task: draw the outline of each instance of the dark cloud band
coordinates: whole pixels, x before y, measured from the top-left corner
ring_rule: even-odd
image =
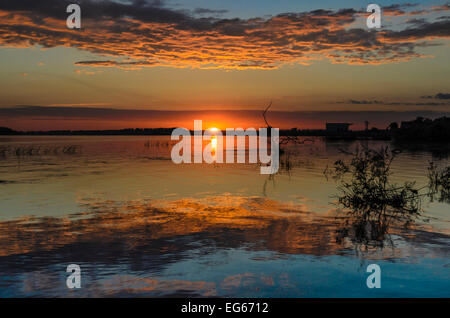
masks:
[[[81,0],[83,22],[81,30],[68,30],[65,26],[65,7],[70,1],[46,0],[41,1],[27,0],[5,0],[0,2],[0,45],[22,47],[40,45],[44,47],[70,46],[112,58],[95,61],[78,61],[77,66],[133,68],[158,66],[210,68],[243,69],[253,68],[272,69],[291,63],[307,64],[324,57],[335,63],[362,64],[377,64],[404,61],[419,57],[426,57],[417,49],[429,45],[439,45],[432,40],[448,40],[450,36],[450,19],[429,21],[422,18],[421,23],[410,23],[406,29],[375,31],[358,27],[358,23],[364,23],[367,13],[352,9],[333,10],[316,10],[309,12],[287,13],[268,18],[240,19],[223,19],[215,17],[197,17],[191,13],[166,7],[161,1],[141,1],[125,2]],[[413,5],[402,4],[384,8],[389,12],[411,9]],[[199,9],[197,13],[223,13],[213,10]],[[444,7],[429,10],[446,11]]]

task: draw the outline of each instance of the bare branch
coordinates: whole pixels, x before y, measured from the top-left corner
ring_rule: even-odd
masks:
[[[269,109],[272,105],[272,100],[264,111],[263,114],[263,116],[264,120],[267,126],[267,128],[271,128],[271,126],[268,122],[266,116],[266,114]]]

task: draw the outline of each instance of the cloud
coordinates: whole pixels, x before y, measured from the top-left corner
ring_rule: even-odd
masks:
[[[195,14],[201,14],[218,15],[223,14],[228,12],[228,10],[222,9],[218,10],[214,10],[205,8],[196,8],[194,11]]]
[[[166,127],[184,127],[192,129],[194,120],[202,119],[204,126],[222,124],[224,129],[228,127],[262,127],[266,126],[259,110],[245,110],[175,111],[167,111],[128,109],[121,109],[105,107],[100,107],[101,102],[83,107],[79,106],[69,107],[58,106],[52,107],[32,106],[0,107],[0,126],[4,126],[19,130],[42,130],[42,126],[47,130],[73,130],[80,129],[84,130],[117,129],[135,127],[151,127],[155,128]],[[352,122],[357,127],[363,128],[364,120],[369,120],[374,127],[385,128],[392,121],[412,120],[418,117],[434,118],[444,116],[449,116],[449,112],[416,110],[417,111],[359,111],[271,111],[269,117],[271,125],[284,129],[296,127],[303,129],[323,129],[326,122]]]
[[[450,3],[448,3],[443,5],[437,6],[432,6],[431,10],[437,12],[445,11],[449,11],[450,9]]]
[[[157,62],[147,61],[128,61],[122,62],[111,60],[92,60],[88,61],[81,61],[74,63],[75,65],[80,66],[106,67],[115,67],[127,69],[135,69],[139,68],[143,66],[154,66],[158,63]]]
[[[346,103],[351,104],[383,104],[383,102],[376,100],[350,100]]]
[[[425,96],[421,96],[421,98],[426,99],[450,99],[450,93],[437,93],[437,94],[433,96],[429,95]]]
[[[408,9],[413,8],[418,6],[418,4],[406,3],[402,3],[404,4],[394,4],[387,6],[382,7],[382,12],[383,16],[403,16],[409,14],[404,10]],[[412,13],[417,12],[417,14],[421,14],[424,12],[421,10],[417,10]]]
[[[131,69],[156,66],[177,67],[239,69],[272,69],[288,64],[310,64],[313,60],[327,59],[334,63],[361,64],[379,64],[403,61],[426,56],[416,49],[432,44],[430,40],[448,40],[450,36],[450,20],[426,21],[419,24],[410,24],[406,29],[377,31],[353,27],[364,20],[368,14],[353,9],[329,10],[316,10],[308,12],[280,14],[270,18],[234,19],[223,19],[215,17],[194,17],[187,12],[166,7],[162,1],[142,1],[124,2],[81,0],[82,16],[82,30],[68,30],[65,25],[65,7],[70,1],[47,0],[39,1],[26,0],[20,1],[5,0],[0,3],[0,46],[27,47],[38,45],[47,48],[62,46],[72,47],[109,57],[98,61],[78,61],[75,65],[89,67],[113,67]],[[402,10],[413,6],[405,4],[401,6],[390,6],[388,10]],[[199,9],[198,13],[220,13],[215,10]]]
[[[446,4],[442,5],[427,7],[429,8],[418,9],[410,11],[410,9],[415,8],[419,6],[419,4],[407,3],[402,4],[395,4],[388,6],[382,7],[383,15],[385,16],[392,17],[411,16],[422,15],[426,15],[431,14],[437,12],[441,12],[450,10],[450,4]]]
[[[205,117],[211,116],[216,119],[224,115],[228,114],[230,119],[237,118],[256,119],[261,125],[265,125],[260,110],[212,110],[208,111],[186,110],[175,111],[157,110],[127,109],[100,107],[94,106],[106,106],[110,104],[97,102],[95,103],[69,104],[56,104],[52,106],[18,106],[0,107],[0,118],[21,118],[25,117],[44,118],[63,118],[67,119],[74,118],[90,118],[106,120],[114,119],[126,121],[130,119],[151,119],[157,121],[165,118],[176,119],[186,119],[191,121]],[[431,114],[434,112],[420,111],[404,111],[400,112],[388,111],[271,111],[270,116],[271,120],[288,120],[294,122],[301,122],[305,120],[315,119],[321,122],[328,119],[342,119],[346,116],[351,116],[355,118],[363,118],[372,114],[380,114],[379,120],[384,117],[389,118],[388,114],[397,114],[400,116],[407,113],[419,114]],[[438,114],[444,114],[443,111]]]
[[[425,103],[417,102],[387,102],[389,103],[385,103],[385,105],[396,106],[450,106],[450,103],[442,102],[429,102]]]
[[[440,99],[450,99],[450,93],[445,93],[447,94],[441,93],[439,93],[435,95],[435,98]]]
[[[450,38],[450,20],[445,20],[429,23],[423,23],[417,26],[407,29],[399,31],[388,31],[384,32],[384,41],[392,43],[397,42],[399,43],[412,42],[420,40],[441,38],[446,39]]]
[[[363,105],[378,105],[399,106],[450,106],[450,102],[418,102],[390,101],[368,100],[357,100],[351,99],[347,101],[340,101],[336,103],[340,104],[344,104]],[[441,99],[450,99],[450,94],[444,94],[440,93],[434,96],[421,96],[421,98],[426,99],[432,98]]]
[[[16,130],[94,130],[120,129],[134,127],[146,128],[177,127],[185,127],[193,130],[193,121],[199,119],[203,121],[203,127],[210,127],[219,125],[220,128],[235,127],[264,127],[265,123],[261,115],[261,110],[204,110],[200,111],[188,110],[170,111],[162,110],[123,109],[114,108],[98,101],[88,104],[70,105],[60,104],[54,107],[44,106],[28,106],[0,107],[0,126],[9,127]],[[413,120],[417,117],[434,118],[445,116],[449,117],[449,112],[434,109],[425,110],[421,109],[411,110],[405,111],[364,111],[360,110],[350,111],[270,111],[269,120],[272,126],[282,129],[290,129],[294,127],[302,129],[324,129],[326,122],[352,122],[355,129],[363,129],[365,120],[369,120],[374,127],[384,128],[393,121]]]
[[[79,75],[93,75],[98,74],[104,72],[102,71],[91,71],[83,69],[75,69],[74,72]]]

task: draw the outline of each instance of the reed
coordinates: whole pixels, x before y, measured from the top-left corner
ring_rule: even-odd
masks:
[[[15,157],[28,157],[32,156],[53,155],[73,155],[79,153],[81,150],[81,146],[75,145],[54,145],[50,146],[46,145],[26,145],[24,146],[0,146],[0,158]]]

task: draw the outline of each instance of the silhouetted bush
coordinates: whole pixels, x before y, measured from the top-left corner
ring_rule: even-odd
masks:
[[[428,119],[422,117],[418,117],[413,121],[402,122],[400,128],[392,131],[393,135],[396,139],[405,140],[410,140],[412,139],[417,140],[440,141],[450,141],[450,117],[444,117],[438,118],[434,120]]]
[[[445,167],[439,170],[434,162],[430,162],[428,170],[429,186],[430,191],[429,194],[430,200],[433,201],[437,197],[438,201],[443,202],[450,203],[450,166]]]
[[[450,165],[439,169],[432,161],[428,169],[428,185],[418,189],[413,182],[405,182],[402,186],[390,182],[390,170],[392,162],[400,152],[399,150],[390,150],[386,147],[377,151],[366,148],[358,149],[355,153],[343,152],[351,155],[350,161],[337,160],[331,169],[327,167],[324,172],[325,176],[330,176],[339,183],[338,188],[340,193],[337,197],[339,203],[349,214],[343,227],[337,230],[337,242],[349,237],[352,242],[368,246],[383,247],[386,240],[390,241],[388,233],[389,226],[395,223],[407,226],[420,214],[421,210],[422,199],[428,196],[432,201],[436,196],[440,202],[450,203]]]
[[[344,207],[350,209],[352,213],[363,214],[368,220],[373,216],[378,218],[380,213],[393,215],[397,216],[408,217],[419,213],[420,207],[420,203],[418,190],[414,188],[414,183],[410,183],[406,182],[402,185],[392,184],[389,179],[391,163],[399,152],[398,150],[390,151],[386,146],[378,151],[370,149],[358,149],[356,153],[352,153],[352,158],[349,163],[339,160],[334,163],[334,170],[328,170],[327,174],[333,176],[333,178],[339,182],[338,190],[342,193],[338,198],[339,203]]]

